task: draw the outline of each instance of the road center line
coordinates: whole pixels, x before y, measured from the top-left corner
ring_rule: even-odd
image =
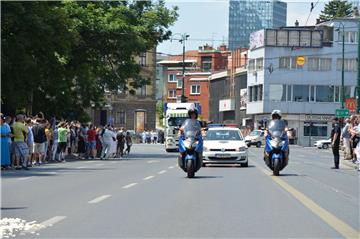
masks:
[[[138,184],[139,183],[132,183],[130,184],[129,184],[125,186],[121,187],[124,189],[127,189],[132,187]]]
[[[112,196],[110,195],[102,195],[104,196],[100,196],[90,201],[88,201],[88,203],[93,204],[98,203]]]
[[[150,176],[143,178],[143,180],[148,180],[154,178],[154,176]]]
[[[56,216],[54,217],[53,217],[47,220],[40,223],[42,225],[46,227],[49,227],[54,225],[54,224],[59,222],[65,219],[67,217],[65,216]]]
[[[102,163],[101,164],[97,164],[94,166],[102,166],[106,165]]]
[[[83,169],[88,167],[85,166],[79,166],[81,167],[76,167],[76,169]]]
[[[163,171],[158,172],[158,174],[162,174],[166,173],[166,170],[161,170]]]
[[[359,234],[357,231],[347,224],[328,211],[317,204],[298,190],[291,186],[279,177],[273,176],[270,175],[268,170],[267,170],[258,164],[251,160],[254,165],[261,171],[289,193],[306,207],[330,226],[346,238],[358,238]],[[255,156],[257,155],[251,153]]]
[[[174,166],[169,166],[171,167],[167,167],[170,169],[174,169]]]
[[[18,178],[18,180],[26,180],[32,178],[30,177],[20,177],[22,178]]]

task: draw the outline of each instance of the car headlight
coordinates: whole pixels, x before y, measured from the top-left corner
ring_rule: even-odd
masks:
[[[238,152],[242,152],[246,151],[247,148],[245,147],[239,147],[241,148],[237,148],[236,151]]]
[[[167,143],[173,143],[173,139],[169,138],[168,140],[167,138]]]

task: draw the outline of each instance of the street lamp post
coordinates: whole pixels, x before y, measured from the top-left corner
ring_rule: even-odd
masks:
[[[173,36],[178,35],[182,38],[178,39],[173,39],[175,40],[179,40],[180,44],[181,42],[183,46],[183,53],[182,70],[182,90],[181,101],[182,103],[187,102],[187,96],[186,98],[184,90],[185,80],[185,43],[189,36],[185,33],[181,34],[178,33],[173,35]],[[171,40],[173,40],[172,38]]]
[[[338,23],[342,26],[342,61],[341,78],[341,108],[344,109],[345,99],[344,79],[344,62],[345,38],[345,31],[344,24],[341,22]],[[340,29],[341,28],[337,29],[339,32],[340,34]]]

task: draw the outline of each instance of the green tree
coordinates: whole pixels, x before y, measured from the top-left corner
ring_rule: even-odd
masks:
[[[324,10],[321,11],[320,18],[321,21],[328,21],[334,18],[339,17],[345,17],[352,13],[352,3],[349,2],[345,0],[331,0],[325,5]]]
[[[133,57],[147,51],[153,51],[158,43],[169,38],[171,34],[169,28],[177,19],[177,9],[167,9],[162,1],[155,2],[147,1],[125,1],[113,2],[109,1],[79,2],[75,1],[53,2],[39,2],[3,2],[1,6],[2,16],[2,77],[1,100],[4,108],[13,112],[18,108],[26,108],[30,111],[36,112],[40,110],[49,115],[77,118],[84,114],[84,109],[92,105],[101,105],[103,101],[104,90],[131,92],[149,81],[140,77],[140,67]]]
[[[162,126],[163,126],[164,112],[164,105],[162,101],[158,101],[160,102],[157,102],[156,108],[156,112],[158,116],[159,121],[159,125]]]

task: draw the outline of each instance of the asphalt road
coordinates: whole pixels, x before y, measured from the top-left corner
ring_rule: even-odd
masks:
[[[359,173],[353,169],[343,166],[338,170],[331,170],[332,162],[331,151],[308,148],[292,147],[290,162],[280,177],[275,177],[267,170],[261,157],[263,149],[249,148],[249,168],[216,166],[201,168],[194,179],[187,179],[185,173],[177,167],[176,153],[166,153],[161,145],[134,145],[133,149],[134,153],[125,160],[111,160],[107,161],[93,160],[51,164],[34,168],[29,171],[2,171],[1,198],[2,225],[9,221],[8,227],[18,227],[22,230],[12,233],[20,237],[49,238],[67,238],[84,237],[88,238],[125,237],[190,237],[287,238],[291,237],[302,238],[324,238],[359,237]]]

